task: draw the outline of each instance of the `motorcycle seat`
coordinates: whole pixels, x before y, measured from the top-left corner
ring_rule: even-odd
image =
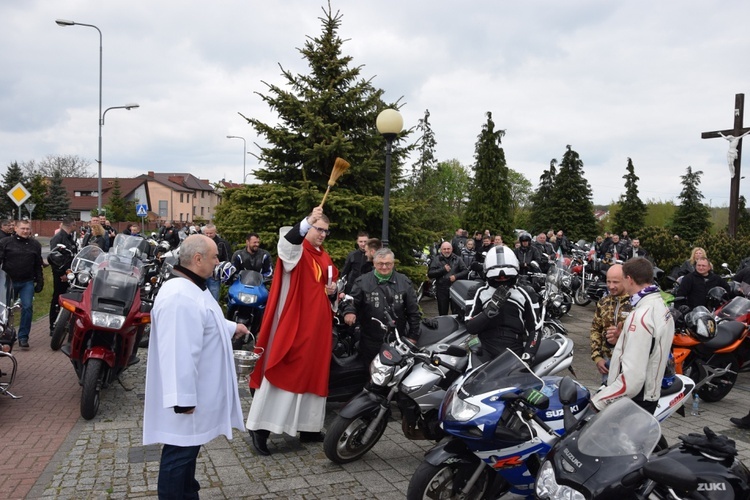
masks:
[[[661,397],[677,393],[682,391],[684,385],[682,379],[678,377],[674,377],[674,381],[671,386],[661,389],[660,396]]]
[[[551,339],[542,339],[536,354],[534,358],[534,364],[539,364],[539,363],[552,357],[556,353],[560,346],[557,342]]]
[[[702,345],[712,350],[717,350],[725,347],[733,343],[739,339],[745,330],[745,326],[743,323],[736,321],[722,321],[717,324],[716,335]]]
[[[436,328],[431,328],[423,323],[421,326],[421,334],[418,341],[418,347],[425,347],[440,342],[451,333],[455,331],[459,328],[460,324],[458,320],[455,316],[446,315],[433,318],[437,323]]]

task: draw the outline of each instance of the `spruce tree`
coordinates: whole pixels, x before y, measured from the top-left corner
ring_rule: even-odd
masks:
[[[511,212],[512,204],[509,183],[509,173],[501,143],[502,138],[505,134],[505,130],[496,130],[491,111],[486,113],[487,120],[483,126],[475,146],[475,158],[473,184],[465,215],[465,226],[470,228],[474,231],[483,228],[490,228],[501,233],[507,238],[511,236],[513,225]]]
[[[622,231],[627,231],[631,235],[637,235],[645,225],[645,221],[647,210],[645,203],[639,198],[637,182],[639,178],[635,173],[632,159],[628,157],[627,172],[623,177],[625,180],[625,193],[620,196],[619,203],[619,209],[614,216],[613,225],[613,231],[619,235]]]
[[[0,213],[4,219],[13,217],[18,218],[19,208],[11,198],[5,193],[7,193],[20,182],[24,184],[25,180],[22,170],[17,162],[11,162],[3,176],[2,185],[2,193],[0,193]]]
[[[596,234],[596,222],[592,199],[592,190],[584,176],[583,163],[577,152],[569,144],[562,159],[558,173],[555,178],[554,188],[551,194],[552,202],[555,212],[552,221],[555,230],[563,230],[571,242],[580,239],[593,239]]]
[[[37,220],[42,220],[46,219],[47,213],[48,187],[49,182],[46,177],[40,174],[35,174],[30,181],[30,187],[29,189],[31,196],[29,200],[35,204],[35,207],[33,211],[33,218]]]
[[[533,234],[554,229],[553,221],[555,218],[554,198],[552,194],[554,190],[555,180],[557,173],[556,167],[557,163],[557,159],[552,159],[549,165],[549,169],[545,170],[540,177],[538,189],[531,196],[531,206],[529,218],[530,224],[529,228]]]
[[[711,214],[709,208],[701,201],[704,197],[699,188],[701,178],[703,171],[693,171],[689,165],[685,175],[681,176],[683,188],[679,196],[680,203],[670,223],[670,228],[675,235],[688,242],[693,242],[703,233],[707,231],[711,228]]]
[[[350,250],[358,230],[365,230],[375,237],[381,234],[385,172],[385,140],[378,132],[375,125],[378,113],[387,107],[398,108],[398,103],[387,103],[382,100],[383,90],[374,88],[371,78],[361,77],[362,66],[352,66],[352,57],[342,55],[343,40],[338,36],[342,15],[333,13],[329,4],[321,19],[322,33],[315,38],[309,37],[300,52],[309,66],[309,74],[294,74],[281,66],[284,85],[267,84],[267,93],[258,95],[279,117],[273,124],[251,117],[245,117],[267,145],[261,148],[258,157],[262,165],[255,173],[262,184],[246,186],[226,196],[217,210],[215,220],[222,234],[237,233],[235,241],[242,241],[244,232],[252,230],[270,235],[269,245],[276,241],[279,226],[293,224],[322,200],[336,157],[342,157],[352,165],[336,183],[326,202],[325,211],[331,217],[332,235],[325,248],[340,262]],[[398,190],[391,190],[389,231],[392,249],[402,258],[409,258],[417,243],[413,220],[414,205],[400,198]],[[402,157],[410,148],[398,144],[409,135],[405,131],[394,141],[391,168],[391,183],[394,187],[401,176]],[[250,206],[258,200],[260,205]]]
[[[54,172],[51,178],[48,192],[49,196],[47,206],[47,218],[53,220],[61,220],[65,217],[70,215],[70,201],[62,182],[63,178],[59,170]]]
[[[132,201],[128,201],[123,198],[119,182],[119,178],[115,178],[109,198],[109,203],[105,206],[106,213],[110,222],[122,222],[131,219],[135,213],[135,205]]]

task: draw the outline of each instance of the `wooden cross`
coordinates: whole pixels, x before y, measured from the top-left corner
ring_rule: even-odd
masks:
[[[744,94],[736,94],[735,98],[734,115],[734,128],[727,130],[704,132],[701,135],[701,139],[716,138],[720,137],[726,139],[729,143],[729,150],[727,156],[727,160],[731,176],[729,219],[729,235],[735,238],[737,227],[739,198],[741,157],[742,147],[742,137],[750,133],[750,128],[743,128],[744,102]]]

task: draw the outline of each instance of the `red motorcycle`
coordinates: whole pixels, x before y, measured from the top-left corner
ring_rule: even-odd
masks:
[[[143,336],[146,327],[150,322],[151,301],[150,284],[146,282],[146,264],[150,249],[148,241],[136,236],[118,234],[109,253],[99,255],[91,269],[91,284],[79,295],[62,295],[60,301],[62,307],[71,313],[72,326],[69,343],[61,349],[70,359],[82,386],[81,413],[83,418],[89,420],[95,417],[98,411],[100,399],[100,390],[106,388],[114,381],[131,365],[140,361],[135,355],[138,340]]]

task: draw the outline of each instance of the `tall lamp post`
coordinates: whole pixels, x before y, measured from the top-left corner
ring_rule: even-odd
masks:
[[[389,242],[389,210],[390,188],[391,166],[392,142],[403,129],[403,119],[400,113],[394,109],[385,109],[377,115],[376,126],[379,132],[386,140],[386,159],[385,182],[385,188],[383,205],[382,240],[383,247],[387,247]]]
[[[56,24],[62,27],[71,26],[79,26],[90,27],[96,29],[99,35],[99,101],[98,124],[98,163],[97,202],[97,212],[100,213],[102,208],[102,127],[104,124],[104,115],[111,109],[125,109],[129,110],[134,108],[138,108],[139,104],[130,104],[123,106],[118,106],[109,108],[102,113],[102,55],[103,51],[102,46],[102,32],[97,26],[90,24],[80,23],[68,20],[60,19],[56,19]]]
[[[245,182],[245,175],[246,163],[246,141],[244,137],[229,135],[225,136],[229,139],[241,139],[243,142],[243,185]]]

